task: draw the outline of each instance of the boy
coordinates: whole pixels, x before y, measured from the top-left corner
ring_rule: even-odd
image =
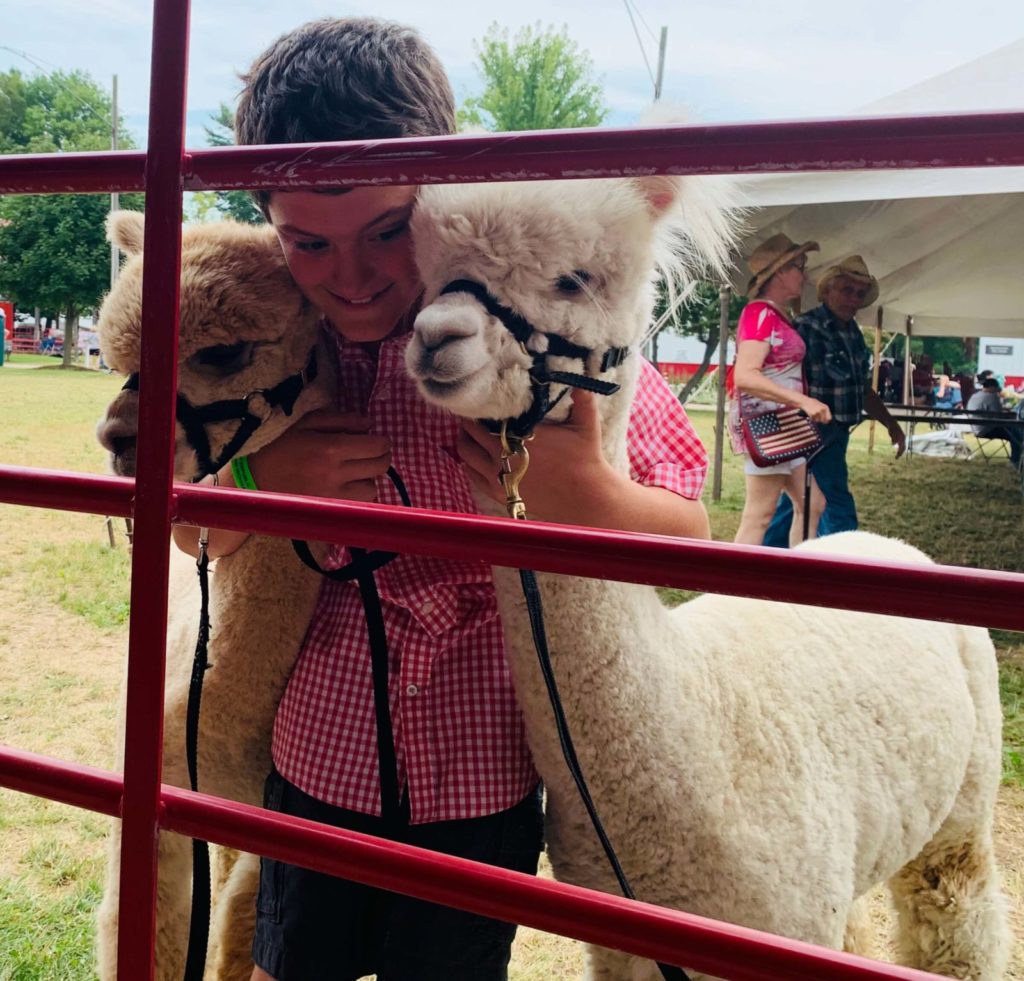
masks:
[[[387,629],[391,711],[401,803],[399,821],[382,820],[370,658],[359,591],[351,584],[327,580],[278,711],[265,801],[269,808],[533,874],[543,841],[539,790],[506,666],[489,565],[402,555],[376,574]],[[323,314],[339,353],[340,412],[315,412],[248,460],[254,481],[262,489],[362,501],[399,502],[384,472],[394,463],[416,506],[473,513],[472,484],[496,493],[497,440],[421,402],[404,370],[403,353],[420,294],[407,231],[415,187],[362,187],[349,190],[257,192],[258,201],[277,232],[295,282]],[[374,972],[390,981],[488,981],[505,978],[515,926],[380,891],[273,861],[263,860],[252,981],[355,979]],[[369,19],[324,19],[304,25],[275,42],[251,67],[236,115],[237,143],[260,144],[437,135],[455,132],[454,100],[437,57],[411,29]],[[592,400],[577,392],[574,420],[538,440],[524,490],[533,514],[543,519],[708,538],[707,517],[699,500],[707,459],[682,410],[651,366],[646,367],[631,425],[634,481],[609,474],[600,453],[599,424]],[[233,552],[248,536],[218,530],[211,535],[210,556]],[[176,528],[176,542],[195,553],[195,529]],[[581,495],[579,482],[549,475],[600,473]],[[348,551],[336,547],[328,565],[344,565]],[[231,469],[225,468],[220,483],[232,486]]]

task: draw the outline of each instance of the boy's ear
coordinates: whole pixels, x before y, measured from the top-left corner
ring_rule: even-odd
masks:
[[[144,232],[144,216],[142,212],[127,210],[119,210],[109,213],[106,222],[107,240],[116,245],[123,251],[129,254],[140,254],[143,248]]]

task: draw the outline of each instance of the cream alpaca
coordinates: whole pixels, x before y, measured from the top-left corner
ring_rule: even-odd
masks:
[[[240,452],[252,452],[269,442],[306,412],[333,404],[334,354],[323,345],[317,315],[293,285],[272,230],[224,222],[186,229],[183,240],[178,392],[196,406],[244,397],[304,371],[312,350],[317,349],[317,379],[302,390],[290,416],[278,409],[257,429]],[[238,551],[211,566],[211,667],[205,675],[199,745],[199,784],[201,791],[254,804],[262,803],[262,783],[270,767],[270,736],[275,710],[313,609],[320,581],[297,560],[288,541],[253,535]],[[181,787],[188,787],[184,742],[185,709],[198,625],[199,601],[195,561],[172,548],[164,725],[163,781]],[[258,860],[217,849],[214,864],[214,918],[207,978],[242,981],[250,976]],[[139,370],[141,342],[142,215],[119,211],[109,220],[109,236],[130,256],[99,315],[101,344],[107,364],[127,375]],[[160,836],[156,964],[158,981],[177,981],[182,978],[190,908],[191,854],[189,839],[165,832]],[[97,428],[116,474],[134,474],[138,408],[136,391],[122,391]],[[107,881],[99,918],[98,973],[104,981],[115,978],[120,834],[115,830],[110,839]],[[174,476],[182,481],[197,477],[198,456],[178,424]],[[238,427],[237,420],[205,426],[212,458],[218,458]]]
[[[991,823],[1000,771],[1000,713],[993,646],[982,629],[709,595],[668,612],[649,587],[541,574],[552,659],[584,772],[611,839],[640,899],[838,948],[859,897],[888,880],[899,910],[899,956],[903,963],[955,977],[994,981],[1004,973],[1009,937],[992,851]],[[638,180],[425,188],[414,219],[414,237],[427,303],[417,319],[406,359],[426,398],[470,418],[517,417],[530,404],[529,353],[465,291],[438,295],[453,280],[473,279],[540,328],[597,351],[587,368],[596,375],[600,351],[611,346],[639,347],[651,315],[652,271],[670,239],[717,258],[726,231],[713,202],[700,206],[708,182],[644,177]],[[548,849],[559,879],[615,893],[616,886],[562,761],[515,571],[494,568],[508,652],[535,759],[546,786]],[[605,456],[615,467],[626,469],[626,422],[637,371],[636,355],[603,376],[623,386],[617,395],[599,399]],[[804,549],[915,563],[930,561],[905,543],[851,532],[809,545]],[[591,948],[589,976],[596,979],[656,979],[655,966],[617,952]],[[586,291],[566,290],[564,276],[585,272]],[[555,358],[553,368],[579,372],[580,362]],[[552,415],[560,422],[570,409],[567,398]]]

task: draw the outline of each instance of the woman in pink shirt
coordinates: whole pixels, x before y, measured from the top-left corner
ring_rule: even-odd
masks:
[[[819,249],[816,241],[798,245],[781,233],[760,244],[748,260],[753,276],[748,285],[749,302],[740,316],[737,332],[737,347],[733,378],[735,393],[730,419],[734,449],[745,453],[739,422],[740,418],[789,406],[800,408],[816,423],[828,423],[832,415],[827,405],[807,395],[802,366],[806,345],[790,321],[787,306],[800,297],[805,280],[806,252]],[[806,461],[801,458],[766,467],[758,467],[748,455],[745,462],[746,500],[735,542],[760,545],[782,491],[793,500],[792,545],[801,538]],[[824,498],[812,478],[810,537],[815,537],[818,520],[824,508]]]

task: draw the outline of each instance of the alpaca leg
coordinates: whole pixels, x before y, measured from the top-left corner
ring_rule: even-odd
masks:
[[[161,832],[159,837],[155,961],[155,981],[178,981],[183,974],[190,916],[191,840],[169,832]],[[98,915],[97,949],[97,972],[101,981],[113,981],[117,976],[117,949],[120,855],[120,833],[111,833],[108,849],[107,881]]]
[[[102,901],[99,907],[96,938],[97,975],[101,981],[116,981],[117,947],[117,936],[120,866],[120,821],[111,821],[111,827],[107,840],[107,861]]]
[[[997,981],[1003,977],[1010,953],[1011,935],[1008,926],[1005,902],[999,886],[990,833],[986,830],[955,840],[939,836],[914,860],[902,869],[890,882],[897,913],[897,952],[901,963],[945,976],[976,981]]]
[[[586,958],[585,981],[660,981],[662,976],[656,964],[652,961],[611,949],[588,945],[585,949]],[[706,976],[687,972],[693,981]]]
[[[588,945],[585,949],[586,960],[584,977],[585,981],[662,981],[662,974],[657,964],[653,961],[606,948]],[[696,972],[683,966],[690,981],[716,981],[712,976]]]
[[[847,918],[843,941],[843,950],[849,953],[867,957],[874,957],[874,929],[870,914],[870,900],[868,896],[862,896],[852,904]]]
[[[236,857],[229,877],[217,898],[211,930],[211,949],[207,977],[208,981],[248,981],[252,972],[252,940],[255,928],[256,900],[259,882],[259,857],[246,853],[235,853]]]

